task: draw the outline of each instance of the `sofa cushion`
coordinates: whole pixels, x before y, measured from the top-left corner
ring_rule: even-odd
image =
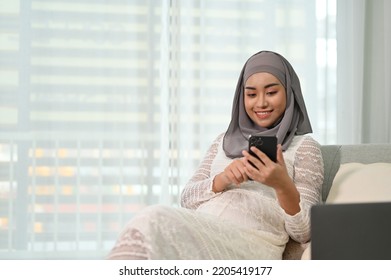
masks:
[[[346,163],[341,165],[334,179],[328,196],[325,203],[348,203],[371,202],[391,201],[391,163],[386,163],[380,162],[378,163],[365,164],[359,163]]]
[[[365,164],[361,163],[353,162],[351,163],[341,164],[333,180],[333,182],[326,200],[326,203],[351,203],[374,202],[378,202],[391,201],[391,163],[384,163],[382,162]],[[311,244],[310,242],[300,258],[303,260],[307,260],[311,259]]]

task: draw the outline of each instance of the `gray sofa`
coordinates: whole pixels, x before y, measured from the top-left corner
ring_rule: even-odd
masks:
[[[341,164],[346,163],[355,162],[367,164],[378,162],[386,162],[391,163],[391,144],[358,144],[356,145],[325,145],[321,147],[324,164],[324,182],[322,188],[322,201],[325,202],[329,193],[332,184],[335,176]],[[308,244],[299,244],[291,239],[288,243],[284,253],[283,259],[300,259],[304,250],[305,250]]]

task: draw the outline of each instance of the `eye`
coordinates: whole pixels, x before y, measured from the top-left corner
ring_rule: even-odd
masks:
[[[256,97],[256,93],[253,93],[249,92],[251,93],[246,93],[246,96],[250,98],[252,98]]]
[[[266,93],[268,95],[273,95],[277,94],[278,91],[271,91]]]

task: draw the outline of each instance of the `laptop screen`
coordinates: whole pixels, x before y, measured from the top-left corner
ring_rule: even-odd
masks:
[[[382,259],[391,260],[391,202],[381,202],[377,203],[362,203],[340,204],[325,204],[313,206],[311,210],[311,259],[318,260],[378,260]]]

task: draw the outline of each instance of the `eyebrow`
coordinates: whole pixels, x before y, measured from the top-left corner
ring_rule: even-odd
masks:
[[[277,86],[281,84],[277,83],[270,83],[272,84],[268,84],[265,86],[263,87],[266,89],[273,86]],[[246,86],[245,89],[254,90],[256,90],[256,88],[251,86]]]

